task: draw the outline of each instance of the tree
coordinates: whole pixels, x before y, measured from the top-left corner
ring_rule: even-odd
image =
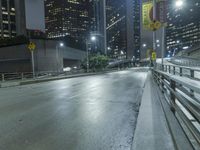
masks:
[[[105,69],[108,64],[109,58],[107,56],[101,55],[89,55],[89,69],[93,71],[101,71]],[[83,60],[81,67],[82,65],[82,68],[86,70],[87,68],[87,59],[88,58],[84,59],[84,62]]]

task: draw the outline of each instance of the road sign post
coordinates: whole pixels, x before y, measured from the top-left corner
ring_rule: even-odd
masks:
[[[35,43],[31,42],[28,44],[28,49],[29,49],[31,53],[31,57],[32,67],[33,78],[35,78],[35,69],[34,56],[34,51],[36,47]]]

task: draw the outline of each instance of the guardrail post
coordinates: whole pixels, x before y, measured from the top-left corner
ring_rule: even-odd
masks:
[[[5,75],[4,74],[0,75],[2,76],[2,80],[4,83],[5,79]]]
[[[21,80],[25,79],[24,78],[24,74],[22,72],[21,74]]]
[[[180,66],[180,76],[184,75],[183,74],[183,70]]]
[[[176,69],[174,65],[173,67],[173,73],[175,76],[176,73]]]
[[[190,74],[191,78],[194,78],[194,70],[190,70]],[[190,96],[194,97],[194,90],[190,89]]]
[[[162,66],[162,71],[164,71],[164,65],[160,65]]]
[[[164,93],[164,77],[165,76],[161,75],[161,83],[162,93]]]
[[[170,96],[171,102],[170,100],[171,108],[172,112],[175,113],[175,102],[176,98],[173,92],[171,90],[170,92]],[[170,80],[170,85],[171,89],[175,92],[176,86],[176,82],[172,80]]]

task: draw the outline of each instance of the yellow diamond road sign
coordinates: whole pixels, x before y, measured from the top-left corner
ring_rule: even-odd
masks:
[[[31,41],[28,45],[28,49],[31,51],[34,51],[36,47],[36,44],[32,42]]]

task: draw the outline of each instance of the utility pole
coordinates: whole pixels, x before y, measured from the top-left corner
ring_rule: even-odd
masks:
[[[162,31],[162,69],[164,69],[164,62],[165,48],[165,34],[166,36],[165,29],[166,31],[165,27],[165,24],[163,24]]]
[[[157,16],[156,11],[156,0],[153,0],[153,20],[154,20],[158,19],[155,17]],[[156,53],[156,31],[157,30],[153,31],[153,49]]]
[[[103,16],[104,22],[103,20],[104,24],[104,26],[103,33],[104,31],[103,35],[103,39],[105,52],[105,55],[107,55],[107,36],[106,32],[107,34],[106,27],[106,0],[103,0]]]
[[[86,65],[87,69],[87,74],[89,71],[89,48],[88,47],[89,43],[87,37],[86,39],[86,43],[85,41],[86,45],[86,56],[87,57],[86,60],[87,58],[86,63],[87,67]]]

